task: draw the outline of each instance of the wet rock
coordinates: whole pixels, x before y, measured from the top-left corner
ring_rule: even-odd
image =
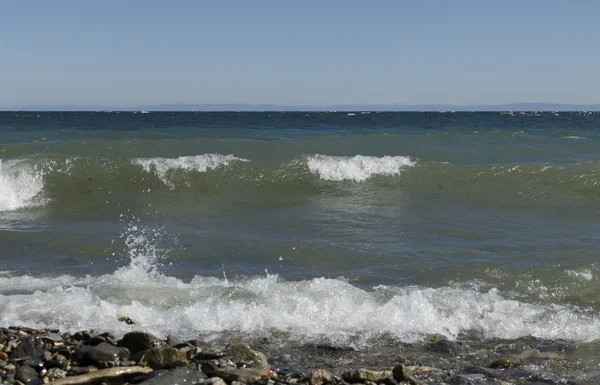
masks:
[[[403,382],[404,381],[409,383],[412,385],[418,385],[419,383],[413,376],[408,373],[405,366],[400,364],[401,365],[396,365],[391,371],[393,379],[399,382]]]
[[[542,371],[534,371],[528,379],[528,381],[534,382],[538,382],[548,384],[574,384],[566,378],[550,372]]]
[[[200,385],[227,385],[225,381],[222,379],[218,377],[213,377],[200,382]],[[233,380],[232,384],[233,385],[233,382],[237,382]]]
[[[15,377],[20,381],[23,383],[28,384],[33,380],[38,378],[38,372],[33,368],[29,366],[23,365],[17,368]]]
[[[392,371],[374,371],[363,369],[352,370],[354,371],[345,372],[343,375],[344,380],[351,383],[370,381],[371,382],[378,382],[387,379],[393,378],[394,376]]]
[[[269,367],[267,360],[264,354],[250,349],[247,345],[239,344],[229,346],[226,352],[229,357],[235,362],[247,364],[249,366],[261,369],[268,369]]]
[[[486,375],[480,374],[460,374],[452,377],[452,384],[459,385],[466,385],[485,384],[487,379]]]
[[[74,374],[75,375],[80,375],[89,373],[98,370],[98,368],[94,366],[90,365],[91,366],[75,366],[70,369],[70,372]]]
[[[0,351],[0,361],[4,361],[8,360],[8,354],[4,352]]]
[[[163,348],[151,348],[138,353],[132,357],[133,360],[141,364],[146,365],[154,369],[170,368],[174,366],[185,364],[187,361],[185,353],[181,352],[177,349],[168,346]]]
[[[483,367],[473,366],[467,368],[463,371],[467,374],[481,374],[487,377],[488,378],[498,379],[503,377],[500,372],[495,370]]]
[[[163,385],[186,384],[197,384],[202,382],[207,379],[206,375],[200,371],[181,367],[168,371],[166,371],[161,374],[145,380],[145,381],[138,383],[141,385]]]
[[[151,372],[152,369],[139,366],[132,367],[119,367],[93,371],[86,374],[75,376],[71,376],[56,380],[51,383],[53,385],[80,385],[95,384],[103,382],[118,384],[122,384],[128,382],[129,379],[139,374]]]
[[[30,359],[23,361],[22,364],[23,365],[29,366],[39,371],[40,370],[44,367],[44,363],[41,358],[30,358]]]
[[[116,319],[120,322],[123,322],[129,325],[132,325],[136,323],[129,317],[125,316],[120,316]]]
[[[204,362],[201,366],[202,371],[209,377],[219,377],[226,381],[254,382],[261,380],[262,377],[268,377],[273,374],[267,369],[257,370],[259,369],[243,368],[219,367],[213,363],[209,362]]]
[[[62,336],[58,333],[54,332],[50,332],[41,338],[55,342],[63,342],[64,340]]]
[[[53,381],[61,378],[65,378],[67,376],[67,372],[64,370],[56,367],[48,370],[45,376],[45,377],[51,381]]]
[[[310,374],[308,378],[308,383],[311,385],[321,385],[331,383],[333,379],[333,377],[330,372],[324,369],[317,369]]]
[[[93,361],[97,362],[104,361],[108,361],[125,360],[129,358],[130,354],[127,348],[118,348],[106,342],[102,342],[92,348],[89,352],[89,358]]]
[[[44,362],[44,367],[48,369],[55,368],[65,369],[67,367],[68,363],[68,361],[64,358],[59,355],[54,359],[48,360]]]
[[[165,342],[152,335],[151,334],[139,331],[136,331],[125,334],[121,340],[117,341],[118,346],[127,348],[131,353],[133,355],[142,351],[153,348],[163,348],[169,346]]]
[[[141,383],[148,380],[158,376],[161,376],[169,372],[169,371],[165,369],[162,369],[158,370],[154,370],[150,372],[134,376],[130,381],[130,383],[135,384]]]
[[[14,349],[10,355],[10,359],[15,361],[20,360],[25,360],[31,357],[40,357],[43,355],[44,347],[42,340],[37,336],[25,336],[21,341]]]
[[[516,367],[521,365],[521,361],[518,358],[514,357],[508,357],[506,358],[501,358],[494,361],[489,365],[489,367],[494,369],[501,368],[509,368]]]
[[[452,341],[446,340],[440,340],[435,342],[434,342],[429,345],[429,349],[435,352],[443,353],[448,354],[454,356],[460,353],[462,347],[460,343]]]
[[[92,338],[92,334],[88,331],[80,331],[74,334],[73,334],[72,338],[75,340],[84,342],[84,343],[88,341]]]

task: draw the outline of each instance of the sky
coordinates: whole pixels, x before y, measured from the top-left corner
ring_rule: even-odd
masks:
[[[600,103],[600,22],[600,1],[526,0],[485,1],[481,0],[308,0],[296,1],[274,0],[85,1],[77,0],[1,0],[0,5],[0,107],[30,105],[56,105],[63,104],[125,106],[172,103],[234,103],[321,106],[339,104],[500,104],[514,102],[536,102],[590,104]]]

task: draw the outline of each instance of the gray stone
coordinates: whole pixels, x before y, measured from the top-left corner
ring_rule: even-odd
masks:
[[[89,353],[90,359],[96,362],[107,361],[125,360],[129,358],[129,351],[125,348],[118,348],[106,342],[102,342],[97,345],[93,347]]]
[[[138,385],[189,385],[202,383],[208,377],[200,371],[181,367],[168,371],[164,372],[142,382],[139,382]]]
[[[38,374],[36,370],[32,367],[23,365],[18,368],[17,368],[15,377],[20,381],[26,384],[27,384],[34,379],[38,379]]]
[[[200,382],[200,385],[227,385],[225,381],[219,377],[213,377]],[[232,384],[235,382],[240,383],[237,381],[233,381]]]
[[[122,339],[117,342],[118,346],[127,348],[131,353],[133,355],[142,351],[153,348],[163,348],[168,346],[167,343],[159,339],[148,333],[140,331],[136,331],[125,334]]]
[[[246,345],[240,344],[236,344],[228,347],[226,352],[229,357],[234,361],[248,364],[253,367],[261,369],[268,369],[269,367],[266,357],[263,353],[253,350]]]
[[[48,370],[45,376],[47,378],[51,381],[62,378],[66,378],[67,373],[66,371],[57,367]]]
[[[487,380],[486,376],[482,374],[459,374],[454,377],[452,383],[458,385],[467,385],[482,384],[482,382]]]
[[[351,383],[368,381],[373,382],[377,382],[381,381],[385,379],[391,379],[395,377],[392,371],[375,371],[363,369],[358,369],[353,371],[345,372],[343,375],[344,380]]]
[[[23,360],[34,357],[38,358],[43,356],[44,346],[42,340],[37,336],[25,336],[21,341],[21,343],[16,346],[10,355],[10,360]]]
[[[52,332],[48,332],[45,336],[42,336],[43,339],[45,339],[49,340],[53,342],[63,342],[63,339],[61,335],[57,333]]]
[[[436,352],[448,354],[453,356],[459,354],[462,349],[462,344],[457,342],[446,340],[441,340],[434,342],[429,345],[429,349]]]
[[[158,347],[145,350],[131,357],[135,361],[141,364],[145,364],[153,369],[157,369],[170,368],[187,362],[187,358],[185,353],[179,351],[178,349],[167,346],[162,348]]]
[[[210,362],[204,362],[201,366],[203,372],[210,377],[219,377],[228,382],[237,381],[244,382],[246,383],[260,381],[262,377],[268,377],[272,373],[267,369],[260,369],[262,370],[247,368],[222,368]]]
[[[51,385],[74,385],[95,384],[103,382],[118,384],[126,383],[131,378],[137,375],[150,372],[153,369],[137,366],[134,367],[118,367],[94,371],[78,376],[68,376],[64,378],[53,381]]]

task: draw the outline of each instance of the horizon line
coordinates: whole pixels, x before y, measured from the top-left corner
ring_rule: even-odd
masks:
[[[114,106],[99,104],[31,104],[0,107],[0,111],[11,112],[26,111],[63,112],[121,111],[126,112],[136,111],[173,112],[180,111],[223,112],[306,112],[327,111],[331,112],[340,111],[414,112],[467,111],[480,112],[495,111],[571,111],[600,110],[600,104],[576,103],[521,102],[512,102],[501,104],[455,104],[433,103],[405,104],[335,104],[319,106],[315,105],[284,105],[268,103],[176,103],[144,104],[124,106]]]

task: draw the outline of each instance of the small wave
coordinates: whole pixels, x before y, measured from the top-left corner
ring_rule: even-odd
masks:
[[[136,158],[132,160],[133,164],[142,166],[145,172],[154,173],[164,183],[174,189],[174,185],[170,178],[171,174],[174,170],[178,170],[204,172],[218,168],[222,166],[226,166],[235,161],[248,162],[250,160],[236,157],[232,155],[210,154],[192,156],[184,156],[177,158]]]
[[[38,206],[44,203],[41,197],[44,187],[44,173],[31,164],[23,160],[4,160],[0,159],[0,212],[15,210],[28,207]]]
[[[587,269],[577,270],[573,270],[569,269],[564,272],[569,276],[580,280],[587,281],[591,281],[594,277],[591,271],[592,270]]]
[[[564,136],[560,138],[567,139],[574,139],[587,140],[588,138],[584,136],[578,136],[573,135],[569,136]]]
[[[398,175],[404,167],[413,167],[416,163],[406,156],[392,156],[376,157],[359,155],[352,157],[342,157],[321,155],[317,154],[308,158],[307,163],[309,169],[313,174],[317,174],[322,179],[327,180],[340,181],[344,180],[363,181],[375,175]]]

